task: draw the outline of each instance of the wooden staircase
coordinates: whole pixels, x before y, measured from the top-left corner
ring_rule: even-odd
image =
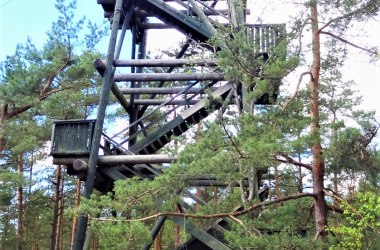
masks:
[[[235,28],[246,18],[237,14],[247,12],[233,0],[226,0],[229,11],[216,9],[215,4],[219,1],[193,0],[96,0],[104,9],[104,17],[109,19],[112,27],[107,60],[95,60],[95,67],[103,77],[103,88],[99,103],[97,120],[91,132],[87,131],[88,125],[86,125],[84,142],[92,141],[91,148],[88,143],[84,147],[87,151],[79,155],[68,151],[54,152],[53,157],[58,163],[63,157],[73,161],[80,156],[88,159],[85,173],[76,171],[72,162],[68,161],[68,173],[77,174],[86,183],[84,196],[88,199],[94,187],[104,193],[112,191],[115,181],[135,177],[151,180],[162,173],[162,165],[146,162],[132,163],[126,162],[99,164],[100,152],[107,156],[117,156],[150,155],[159,154],[160,150],[172,141],[174,137],[181,136],[193,126],[221,108],[234,102],[241,102],[243,92],[237,83],[226,82],[222,74],[215,69],[216,63],[212,61],[202,61],[196,64],[209,69],[205,72],[183,73],[170,73],[175,69],[190,65],[181,59],[191,43],[202,43],[202,47],[214,34],[213,20],[208,16],[216,16],[225,20],[225,25],[230,25]],[[175,58],[170,61],[149,60],[145,59],[147,31],[154,28],[165,29],[172,27],[188,37],[187,41]],[[186,230],[195,237],[185,244],[182,249],[231,249],[224,244],[223,233],[229,227],[227,221],[221,220],[207,230],[203,230],[186,220]],[[282,25],[245,25],[244,28],[254,43],[258,57],[267,56],[268,50],[277,44],[281,34]],[[112,136],[103,133],[103,124],[108,103],[108,96],[111,91],[129,116],[129,126]],[[131,46],[132,54],[130,60],[118,60],[125,34],[129,29],[132,33]],[[82,249],[88,220],[81,216],[78,223],[77,238],[74,250]],[[142,87],[142,82],[158,81],[157,87],[151,89],[149,99],[142,99],[139,93],[143,93],[147,89]],[[144,67],[166,67],[166,73],[144,73]],[[152,241],[167,218],[160,217],[152,230]],[[269,104],[268,100],[278,94],[278,88],[275,93],[264,94],[257,104]],[[165,84],[172,81],[181,82],[183,86],[172,89]],[[127,90],[119,89],[117,82],[128,82],[131,87]],[[184,225],[183,217],[170,217],[172,221],[179,225]],[[130,73],[115,73],[117,67],[129,67]],[[156,99],[160,94],[172,94],[171,99]],[[152,242],[147,242],[143,249],[149,249]],[[158,18],[161,22],[150,22],[148,18],[154,21]],[[173,1],[180,7],[172,7]],[[115,42],[119,35],[119,43]],[[125,92],[131,93],[126,97]],[[157,124],[163,125],[157,128]]]

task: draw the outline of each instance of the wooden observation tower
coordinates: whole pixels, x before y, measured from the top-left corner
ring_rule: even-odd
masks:
[[[257,48],[257,55],[265,57],[271,47],[276,46],[284,29],[284,25],[247,25],[245,20],[248,11],[243,0],[96,0],[104,8],[104,16],[110,20],[111,28],[107,58],[95,60],[94,65],[103,78],[97,116],[96,120],[59,121],[54,124],[51,153],[55,164],[63,164],[67,166],[67,172],[85,181],[85,197],[89,197],[94,188],[104,193],[111,191],[116,180],[135,177],[152,179],[161,174],[162,164],[172,162],[176,158],[158,153],[175,137],[181,135],[208,116],[219,109],[222,105],[208,106],[206,91],[215,98],[225,100],[232,97],[243,102],[244,89],[236,89],[236,84],[225,81],[222,73],[211,69],[217,65],[213,60],[196,60],[182,59],[191,45],[197,43],[204,45],[215,33],[216,20],[223,24],[234,28],[245,29]],[[146,45],[150,29],[160,29],[163,37],[167,29],[175,29],[184,34],[187,39],[173,59],[146,59]],[[186,221],[186,230],[194,237],[182,247],[188,249],[231,249],[223,243],[223,233],[228,227],[228,221],[222,220],[209,230],[203,230]],[[113,136],[104,134],[105,111],[109,101],[111,92],[129,117],[128,125]],[[149,249],[165,221],[169,219],[179,225],[183,224],[183,218],[162,216],[157,220],[152,230],[152,241],[147,243],[143,249]],[[78,225],[74,249],[78,250],[83,248],[87,225],[87,218],[81,215]],[[209,186],[217,184],[217,180],[202,180],[194,180],[193,186]],[[123,44],[127,44],[131,49],[129,59],[120,59]],[[193,65],[197,65],[191,73],[174,73]],[[259,104],[269,104],[267,95],[259,100]],[[165,68],[164,72],[156,73],[155,67]],[[118,73],[120,68],[127,68],[126,73]],[[200,67],[210,69],[203,72],[197,72]],[[266,93],[275,98],[278,93]],[[151,73],[146,73],[145,67],[149,67]],[[174,81],[177,87],[169,87]],[[120,83],[126,84],[124,88],[120,87]]]

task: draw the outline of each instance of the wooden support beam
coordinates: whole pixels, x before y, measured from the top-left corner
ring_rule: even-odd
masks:
[[[224,80],[224,77],[219,73],[162,73],[136,73],[134,74],[131,73],[127,74],[119,74],[114,76],[114,82],[131,81],[141,82],[158,81],[205,81],[209,80],[214,81],[219,81]]]
[[[216,16],[220,15],[217,13],[223,13],[221,14],[227,15],[228,11],[227,9],[221,9],[217,10],[217,12],[206,9],[205,11],[204,9],[204,14],[207,16]],[[134,13],[139,17],[151,17],[155,16],[151,13],[143,10],[138,10]],[[106,12],[105,10],[104,15],[106,18],[112,16],[113,12]],[[177,10],[182,13],[187,14],[187,10]],[[194,17],[195,15],[196,17],[196,13],[192,13]],[[247,10],[248,12],[250,11],[248,10]]]
[[[114,58],[117,37],[122,10],[123,0],[115,0],[115,9],[109,42],[107,57],[107,63],[103,78],[101,94],[97,111],[97,121],[95,124],[94,134],[93,134],[91,150],[89,158],[88,169],[83,197],[90,198],[94,188],[96,168],[100,143],[105,115],[105,113],[109,98],[109,93],[111,92],[113,68],[112,67],[112,62]],[[80,215],[78,221],[78,225],[76,234],[75,243],[73,250],[82,250],[84,245],[86,231],[87,227],[88,219],[85,215]]]
[[[87,171],[88,165],[86,161],[80,159],[76,159],[73,163],[73,167],[76,172],[78,172],[83,171],[83,172]]]
[[[140,99],[134,101],[134,105],[163,105],[161,104],[165,103],[165,105],[193,105],[200,101],[202,99],[182,100],[169,100],[151,99]]]
[[[188,0],[188,1],[191,5],[191,9],[196,13],[199,18],[211,34],[214,35],[216,32],[216,30],[201,8],[199,7],[195,1],[196,0]]]
[[[187,88],[176,87],[172,87],[174,88],[120,88],[120,92],[123,94],[177,94],[185,90],[186,90],[183,94],[193,94],[204,93],[205,89],[203,88],[191,88],[187,90],[186,89]],[[211,91],[214,91],[218,88],[212,87],[214,88],[210,88]]]
[[[232,250],[221,242],[217,239],[212,236],[205,231],[199,228],[193,223],[189,220],[182,217],[180,217],[170,216],[169,219],[186,230],[189,233],[196,238],[209,247],[214,250]]]
[[[132,59],[128,60],[113,60],[113,67],[174,67],[191,66],[195,67],[200,66],[212,67],[217,66],[215,60],[211,59],[198,59],[200,60],[188,59]],[[105,68],[105,60],[96,59],[94,62],[94,65],[97,70],[100,71]]]
[[[163,23],[140,23],[142,24],[138,24],[138,29],[140,30],[157,29],[174,29],[174,26]]]
[[[163,163],[170,163],[178,159],[168,155],[160,155],[154,154],[152,155],[113,155],[99,156],[97,162],[98,165],[107,165],[128,164],[140,164]],[[53,164],[60,165],[73,165],[75,161],[88,162],[88,158],[68,157],[54,157],[53,160]],[[83,165],[85,168],[87,167]]]
[[[124,109],[125,110],[128,112],[129,110],[129,102],[125,99],[124,95],[120,92],[120,90],[113,80],[111,80],[111,90],[114,95]],[[94,67],[96,68],[98,72],[102,77],[104,76],[105,68],[106,68],[105,61],[99,60],[101,59],[96,59],[93,63]]]

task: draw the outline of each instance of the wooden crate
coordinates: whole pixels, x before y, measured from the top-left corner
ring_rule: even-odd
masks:
[[[93,133],[94,131],[96,120],[66,120],[64,121],[55,121],[53,125],[51,150],[50,154],[53,156],[85,156],[90,154]]]

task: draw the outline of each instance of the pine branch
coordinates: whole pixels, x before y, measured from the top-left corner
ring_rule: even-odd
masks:
[[[299,162],[295,160],[291,157],[288,155],[284,153],[280,154],[280,155],[286,159],[284,160],[285,159],[280,159],[275,157],[275,160],[279,161],[279,162],[291,164],[298,166],[303,167],[311,171],[312,171],[312,165],[303,163],[301,162]]]
[[[363,15],[371,11],[372,6],[374,6],[377,8],[378,4],[377,1],[379,0],[372,0],[370,1],[359,8],[353,11],[341,16],[334,18],[330,20],[324,25],[320,28],[319,27],[318,33],[322,33],[323,30],[331,24],[335,22],[337,22],[341,20],[348,19],[355,16]],[[373,8],[372,11],[373,13]]]
[[[7,117],[6,121],[7,120],[13,117],[14,116],[15,116],[28,110],[34,106],[31,104],[28,105],[26,105],[22,107],[16,108],[14,108],[11,112],[7,113]]]
[[[186,218],[203,219],[228,218],[235,217],[243,215],[253,211],[260,208],[286,201],[298,199],[306,197],[315,197],[316,195],[312,193],[301,193],[297,194],[291,195],[279,198],[269,201],[262,202],[254,205],[244,210],[225,213],[207,214],[203,215],[199,214],[191,214],[171,212],[157,213],[146,217],[135,219],[123,220],[119,220],[104,218],[97,218],[87,215],[90,220],[102,221],[117,222],[129,222],[144,221],[157,218],[163,216],[173,216]]]
[[[340,41],[350,45],[356,48],[367,52],[371,54],[378,55],[378,53],[377,51],[373,51],[369,49],[362,47],[351,42],[347,40],[332,33],[323,31],[320,31],[320,34],[323,34],[328,35]]]
[[[72,65],[75,61],[76,60],[72,60],[68,59],[65,63],[54,72],[54,74],[49,75],[48,79],[47,77],[47,82],[43,88],[40,93],[40,97],[46,96],[46,93],[47,95],[49,89],[50,89],[52,84],[56,78],[59,73],[63,71],[68,67]]]
[[[293,94],[286,102],[282,108],[282,111],[285,110],[294,99],[297,95],[300,87],[300,85],[304,76],[306,75],[310,75],[311,78],[312,76],[312,75],[310,71],[306,71],[308,72],[303,72],[300,76],[295,90]]]

